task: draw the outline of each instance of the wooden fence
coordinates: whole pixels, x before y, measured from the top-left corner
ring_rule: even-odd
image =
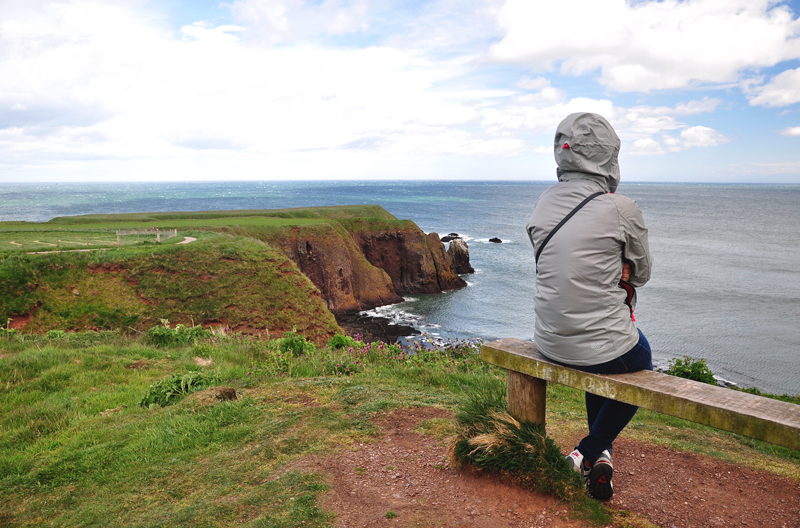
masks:
[[[154,229],[147,229],[143,230],[139,229],[133,229],[129,230],[116,230],[117,239],[117,243],[119,246],[119,240],[121,236],[126,236],[137,235],[137,242],[139,241],[139,237],[144,236],[155,236],[158,242],[177,236],[177,229],[162,230]]]

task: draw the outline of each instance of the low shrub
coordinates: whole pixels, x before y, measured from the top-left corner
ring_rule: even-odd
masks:
[[[332,349],[338,350],[344,348],[350,347],[354,347],[356,342],[352,337],[340,334],[336,334],[328,341],[327,346]]]
[[[49,340],[57,340],[66,338],[67,334],[65,331],[61,330],[50,330],[45,334],[45,338]]]
[[[215,384],[217,380],[215,376],[204,372],[195,371],[191,371],[184,374],[177,373],[151,384],[147,392],[140,402],[140,406],[150,408],[157,406],[166,406],[175,403],[191,393],[203,390]]]
[[[666,371],[667,374],[713,385],[717,384],[713,374],[707,365],[705,359],[695,359],[685,355],[683,359],[677,358],[670,360],[669,367]]]
[[[162,325],[151,328],[146,334],[146,337],[149,342],[157,346],[174,346],[183,345],[195,342],[196,340],[209,339],[213,336],[212,332],[199,326],[191,327],[187,327],[179,323],[172,329],[168,320],[162,319]]]
[[[283,338],[278,340],[281,352],[286,353],[290,353],[296,356],[300,356],[309,353],[313,353],[316,349],[315,345],[307,341],[304,336],[297,334],[296,327],[291,331],[285,332]]]

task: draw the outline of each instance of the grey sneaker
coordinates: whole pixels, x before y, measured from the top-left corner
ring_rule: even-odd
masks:
[[[579,473],[583,479],[585,484],[588,486],[589,478],[591,467],[577,448],[575,450],[565,457],[566,460],[572,469]]]
[[[577,472],[582,473],[581,469],[583,464],[584,457],[576,447],[570,454],[565,457],[565,459],[572,469],[573,469]]]
[[[588,492],[591,497],[600,500],[609,500],[613,495],[613,487],[612,482],[613,472],[613,468],[611,456],[608,450],[605,450],[591,468],[586,479]]]

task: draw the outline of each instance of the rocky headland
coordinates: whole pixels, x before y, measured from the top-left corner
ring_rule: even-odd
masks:
[[[436,233],[426,234],[411,221],[342,220],[331,224],[293,227],[282,233],[275,233],[269,242],[283,251],[313,283],[320,291],[329,310],[337,315],[351,314],[379,306],[401,302],[403,294],[426,293],[439,293],[466,287],[466,282],[457,275],[469,272],[468,252],[448,252]]]
[[[344,318],[372,308],[401,302],[404,294],[437,293],[467,286],[457,274],[465,273],[463,248],[447,250],[436,233],[425,234],[413,221],[397,219],[380,206],[340,206],[299,209],[146,213],[57,218],[41,225],[42,231],[93,229],[97,223],[115,222],[124,226],[155,225],[171,229],[173,220],[197,234],[193,244],[183,245],[129,243],[110,251],[67,252],[44,255],[24,255],[26,266],[10,266],[21,259],[6,259],[0,286],[0,314],[9,319],[8,328],[27,333],[44,333],[50,330],[74,331],[119,329],[142,333],[163,320],[186,325],[221,326],[247,334],[279,335],[295,327],[315,343],[323,344],[343,327],[355,334],[361,327],[378,339],[393,341],[399,331],[404,335],[415,333],[409,327],[384,329],[360,317]]]

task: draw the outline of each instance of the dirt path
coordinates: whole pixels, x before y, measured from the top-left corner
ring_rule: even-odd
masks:
[[[63,250],[46,251],[36,252],[28,252],[28,254],[36,255],[37,254],[47,254],[69,252],[82,252],[101,251],[105,251],[109,248],[94,248],[92,249],[85,249]],[[193,242],[197,240],[196,238],[186,236],[183,241],[176,243],[176,244],[187,244]],[[50,244],[51,246],[55,246],[55,244]]]
[[[668,527],[710,526],[769,527],[800,528],[800,483],[764,472],[746,468],[693,453],[678,452],[620,437],[615,443],[614,455],[615,467],[615,495],[609,503],[612,508],[636,512],[659,526]]]
[[[444,442],[412,432],[424,419],[449,417],[449,413],[434,408],[397,410],[376,420],[383,433],[380,441],[356,446],[354,450],[313,462],[313,469],[331,477],[332,489],[322,504],[325,509],[337,512],[336,527],[351,528],[387,526],[416,527],[584,527],[590,525],[565,518],[565,506],[548,496],[531,493],[511,485],[496,476],[483,474],[467,468],[456,471],[448,466]],[[612,508],[634,512],[658,526],[679,528],[707,526],[772,526],[792,528],[800,527],[800,484],[763,472],[742,468],[698,455],[675,452],[622,438],[615,445],[615,497],[607,504]]]

